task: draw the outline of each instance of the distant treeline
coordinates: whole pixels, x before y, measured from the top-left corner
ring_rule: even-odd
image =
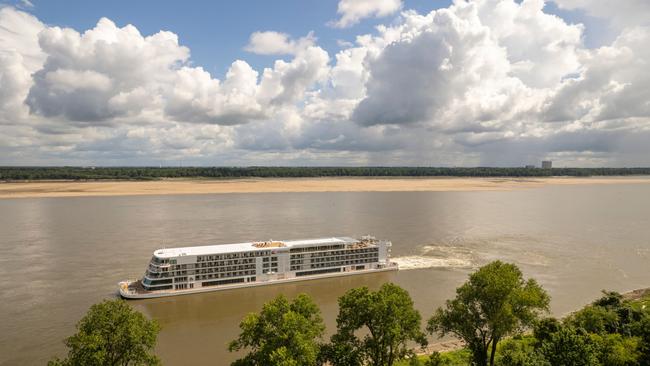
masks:
[[[489,167],[318,167],[130,167],[0,167],[0,180],[152,180],[164,178],[252,178],[317,177],[507,177],[588,176],[613,176],[650,175],[650,168],[555,168],[549,169],[514,167],[507,168]]]

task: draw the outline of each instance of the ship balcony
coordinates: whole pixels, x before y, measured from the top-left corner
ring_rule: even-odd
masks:
[[[170,272],[161,273],[153,272],[148,271],[148,272],[145,273],[145,277],[152,279],[167,278],[174,277],[172,273]]]

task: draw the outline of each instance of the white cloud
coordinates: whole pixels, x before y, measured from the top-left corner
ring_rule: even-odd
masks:
[[[261,105],[256,100],[257,88],[257,72],[250,67],[246,62],[239,60],[232,64],[226,76],[226,80],[223,84],[201,68],[184,67],[175,72],[175,78],[168,96],[165,112],[172,118],[177,120],[200,123],[212,123],[226,125],[232,125],[245,123],[252,119],[262,118],[264,116]]]
[[[149,108],[156,108],[156,100],[161,88],[172,81],[179,65],[185,63],[189,56],[189,49],[178,44],[178,38],[175,34],[163,31],[144,38],[135,27],[131,25],[120,28],[107,18],[101,18],[96,27],[81,34],[69,28],[50,27],[43,30],[38,37],[41,48],[48,57],[43,68],[34,74],[34,83],[26,100],[32,112],[47,117],[62,117],[69,120],[85,123],[105,121],[114,118],[131,114],[137,114]],[[128,103],[129,98],[137,96],[143,92],[150,94],[148,100],[137,99],[137,103]],[[134,109],[124,109],[125,105]]]
[[[297,102],[311,86],[318,82],[324,81],[328,73],[328,65],[329,57],[326,51],[319,47],[309,47],[296,55],[292,61],[288,62],[281,60],[277,60],[274,65],[273,69],[268,68],[264,70],[260,84],[260,99],[263,103],[271,105],[279,105]]]
[[[27,114],[29,109],[23,104],[29,90],[33,83],[31,74],[42,67],[45,57],[38,44],[37,35],[45,26],[36,18],[28,14],[9,7],[1,7],[0,12],[0,124],[9,123]]]
[[[389,43],[378,56],[367,62],[371,76],[367,83],[367,95],[354,112],[353,119],[363,125],[423,123],[445,129],[470,129],[479,130],[492,129],[515,116],[521,103],[528,105],[526,98],[529,93],[525,84],[513,75],[508,51],[481,21],[479,7],[473,4],[458,4],[450,9],[443,9],[424,16],[409,13],[404,23],[394,28],[384,30],[383,36],[393,38],[397,30],[398,38]]]
[[[626,0],[613,2],[609,0],[552,0],[561,8],[572,10],[581,10],[589,15],[609,20],[615,26],[619,28],[623,28],[636,25],[650,25],[650,2],[646,0]]]
[[[585,53],[582,59],[582,72],[575,78],[570,79],[561,84],[546,106],[546,119],[552,121],[570,121],[588,123],[625,118],[650,118],[650,76],[647,72],[650,60],[650,51],[646,45],[650,43],[650,27],[636,27],[624,30],[611,46],[607,46]]]
[[[40,46],[47,58],[43,67],[34,74],[34,82],[26,101],[33,113],[48,118],[61,118],[81,124],[125,122],[125,118],[141,120],[152,117],[156,119],[227,125],[243,124],[266,116],[267,103],[275,106],[297,101],[312,84],[327,75],[328,54],[320,48],[308,45],[314,42],[312,35],[292,44],[295,58],[288,62],[278,60],[274,69],[266,69],[258,85],[258,73],[242,60],[235,61],[222,82],[200,67],[192,67],[189,62],[189,49],[179,44],[176,34],[163,31],[150,36],[142,36],[134,26],[119,27],[104,17],[96,27],[81,34],[69,28],[50,27],[43,30],[38,36]]]
[[[339,0],[337,12],[341,17],[338,20],[330,22],[329,25],[338,28],[346,28],[358,23],[362,19],[370,17],[383,17],[394,13],[401,9],[402,5],[402,0]]]
[[[264,55],[293,55],[315,44],[316,39],[311,31],[307,36],[294,40],[287,34],[273,31],[265,31],[263,32],[255,32],[251,34],[248,45],[244,49],[249,52]]]
[[[206,70],[192,64],[189,49],[180,43],[176,34],[164,31],[143,36],[134,25],[119,27],[106,18],[85,32],[45,25],[31,15],[9,7],[0,8],[0,164],[38,163],[147,164],[183,159],[189,164],[303,164],[522,165],[546,158],[561,159],[560,165],[647,165],[650,154],[650,74],[646,73],[650,62],[650,29],[637,19],[616,15],[623,26],[613,43],[591,50],[583,44],[584,25],[569,23],[544,11],[543,0],[457,0],[452,6],[423,15],[408,9],[389,25],[379,25],[374,33],[357,35],[355,43],[340,43],[341,51],[332,55],[317,45],[312,33],[297,40],[278,32],[254,32],[246,49],[261,54],[290,55],[258,71],[242,59],[234,61],[223,78],[217,79]],[[595,14],[599,7],[585,0],[581,4]],[[382,16],[378,11],[363,13]]]

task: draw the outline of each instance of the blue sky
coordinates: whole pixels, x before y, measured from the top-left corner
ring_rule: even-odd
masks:
[[[650,99],[650,50],[650,1],[630,0],[614,4],[598,0],[393,0],[263,1],[76,1],[0,0],[0,165],[157,165],[160,161],[190,165],[364,165],[523,166],[551,158],[557,166],[650,166],[650,105],[644,102]]]
[[[129,1],[125,0],[107,1],[84,1],[80,0],[50,1],[33,0],[34,8],[28,10],[47,24],[71,27],[80,31],[92,28],[100,17],[108,17],[121,27],[127,24],[136,25],[143,35],[150,35],[162,30],[169,30],[179,35],[181,44],[188,46],[192,52],[192,59],[195,65],[202,66],[216,76],[222,76],[235,59],[244,59],[256,69],[270,67],[277,56],[259,56],[243,50],[252,32],[270,30],[287,33],[297,38],[314,31],[320,46],[329,51],[339,51],[337,40],[354,41],[356,35],[372,32],[375,25],[384,23],[386,19],[367,19],[353,27],[341,29],[326,26],[327,22],[337,18],[337,1],[328,0],[238,1],[195,1],[191,2],[163,0]],[[451,4],[450,0],[413,0],[405,2],[405,8],[423,13]]]
[[[132,1],[123,0],[107,1],[86,1],[80,0],[46,1],[33,0],[34,7],[27,9],[47,24],[74,28],[80,31],[92,28],[101,17],[107,17],[120,26],[135,24],[143,35],[150,35],[164,29],[179,34],[181,44],[191,48],[193,64],[203,67],[218,77],[222,76],[235,59],[242,59],[258,70],[272,65],[277,56],[259,56],[243,50],[252,32],[270,30],[289,34],[297,39],[313,31],[318,39],[318,44],[329,52],[334,53],[340,49],[337,40],[354,42],[356,35],[372,33],[377,24],[384,24],[395,16],[366,19],[352,27],[340,29],[325,25],[330,21],[337,18],[337,0],[232,1],[191,1],[152,0]],[[588,47],[595,47],[612,40],[614,35],[608,32],[607,24],[604,20],[587,16],[580,10],[562,10],[550,1],[545,8],[547,12],[558,15],[572,23],[582,23],[586,24],[585,41]],[[449,6],[452,0],[405,0],[403,9],[411,9],[423,14],[432,10]]]
[[[71,27],[80,31],[94,27],[100,17],[107,17],[121,26],[132,23],[145,35],[153,34],[161,30],[169,30],[179,35],[181,44],[188,46],[192,51],[193,62],[218,76],[223,75],[234,59],[244,59],[256,69],[270,66],[277,57],[259,56],[243,50],[252,32],[270,30],[286,33],[298,38],[313,30],[320,46],[332,53],[340,49],[336,40],[352,42],[358,34],[372,33],[376,25],[383,24],[393,16],[381,18],[369,18],[352,27],[341,29],[326,26],[327,22],[337,18],[337,1],[332,0],[234,1],[195,1],[191,2],[164,0],[129,1],[125,0],[105,1],[84,1],[80,0],[50,1],[33,0],[34,7],[28,10],[47,24]],[[585,42],[589,47],[599,46],[613,38],[614,34],[610,33],[605,20],[587,16],[580,10],[560,10],[552,1],[546,4],[546,11],[559,16],[572,23],[582,23],[586,25]],[[452,0],[406,0],[403,8],[423,13],[450,5]]]

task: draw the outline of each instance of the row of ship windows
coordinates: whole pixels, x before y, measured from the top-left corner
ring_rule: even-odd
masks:
[[[246,281],[246,279],[244,278],[239,278],[235,279],[230,279],[224,280],[210,281],[202,282],[202,287],[214,286],[219,285],[231,284],[238,283],[242,283]],[[249,281],[255,281],[255,277],[251,277]]]
[[[340,272],[342,268],[331,268],[327,269],[323,269],[310,271],[297,272],[296,275],[298,277],[310,275],[322,274],[327,273],[331,273]]]
[[[196,281],[211,279],[228,278],[246,276],[256,275],[256,270],[248,270],[246,271],[239,271],[223,273],[214,274],[198,275],[194,276]],[[171,279],[155,280],[143,279],[143,284],[146,287],[163,285],[172,284],[172,282],[177,283],[187,282],[188,277],[176,277],[178,278]],[[163,289],[163,287],[156,287],[156,289]]]
[[[196,268],[217,267],[228,265],[248,264],[255,263],[255,258],[244,258],[246,259],[225,260],[221,260],[208,262],[204,262],[196,265]],[[194,268],[194,265],[182,264],[184,265],[175,265],[171,266],[171,271],[175,270],[190,269]],[[168,268],[164,268],[160,269],[154,266],[150,266],[150,272],[167,272],[170,270]],[[262,262],[267,262],[269,261],[269,257],[264,257]],[[270,261],[276,261],[279,259],[276,257],[271,257]]]
[[[378,253],[371,253],[369,254],[362,255],[344,256],[337,256],[331,257],[315,258],[311,259],[311,263],[318,263],[334,261],[334,260],[338,261],[342,260],[359,259],[364,259],[369,258],[373,259],[378,260]]]
[[[267,250],[263,251],[244,252],[236,253],[232,253],[216,255],[197,256],[197,262],[233,259],[240,258],[263,257],[271,255],[273,251]],[[290,253],[298,253],[320,251],[327,251],[344,249],[345,245],[339,244],[341,245],[331,245],[315,246],[303,248],[296,248],[290,249]],[[166,264],[177,264],[177,259],[162,259],[154,256],[151,261],[153,265]],[[353,249],[351,250],[355,251],[372,249],[377,250],[376,246],[375,248]]]
[[[214,261],[201,263],[199,266],[197,263],[197,268],[209,267],[214,266],[221,266],[225,265],[242,264],[255,263],[255,258],[251,258],[249,259],[242,259],[228,260]]]
[[[376,262],[379,258],[376,256],[363,256],[359,258],[352,257],[346,258],[325,258],[317,260],[313,260],[311,266],[308,268],[316,268],[347,265],[361,263],[369,263]],[[255,265],[249,265],[245,266],[241,265],[236,267],[232,266],[217,268],[204,269],[193,271],[189,271],[189,274],[200,274],[223,273],[252,270],[250,272],[254,273]],[[188,271],[178,271],[176,272],[170,272],[159,275],[157,274],[147,273],[146,276],[151,279],[166,279],[176,277],[178,282],[178,276],[188,275]],[[278,265],[276,261],[271,263],[263,263],[263,273],[266,273],[270,271],[277,271]],[[291,270],[299,270],[303,268],[302,261],[292,261]]]
[[[196,268],[202,268],[207,267],[228,265],[247,264],[256,262],[254,258],[249,259],[244,259],[226,260],[209,262],[205,262],[200,264],[196,264]],[[159,268],[154,265],[149,264],[150,271],[155,272],[167,272],[170,270],[176,270],[191,269],[195,268],[194,264],[173,265],[168,268]]]
[[[184,271],[168,272],[160,274],[156,273],[147,272],[145,276],[153,279],[164,278],[168,278],[175,277],[180,275],[184,275],[198,273],[204,273],[225,272],[239,270],[252,269],[256,268],[254,264],[252,265],[226,266],[227,267],[216,267],[204,269],[198,269],[195,271]]]
[[[353,254],[373,252],[378,252],[378,247],[369,247],[371,248],[355,249],[337,250],[333,250],[322,252],[313,253],[299,254],[291,254],[291,259],[301,258],[305,258],[306,255],[309,255],[309,257],[316,257],[332,255],[349,254]]]
[[[216,267],[205,269],[196,270],[196,273],[208,273],[223,272],[227,272],[237,270],[254,269],[256,266],[253,264],[251,265],[228,266],[224,267]]]
[[[255,271],[255,266],[239,266],[237,267],[214,268],[210,270],[197,270],[196,274],[227,273],[233,273],[237,272],[250,270]],[[173,272],[167,273],[162,276],[153,276],[147,272],[146,276],[150,279],[153,279],[154,281],[165,281],[167,279],[176,278],[180,278],[176,276],[188,275],[187,271],[180,272],[174,273]],[[194,274],[193,272],[188,274]],[[179,277],[182,278],[187,278],[185,277]],[[161,278],[160,280],[157,278]],[[166,282],[159,282],[164,283]]]
[[[337,262],[317,263],[313,263],[309,266],[305,268],[305,266],[301,265],[295,265],[290,267],[290,270],[294,271],[298,270],[314,268],[335,267],[368,263],[372,263],[377,260],[365,259],[360,259],[358,260],[343,261]]]
[[[352,259],[367,258],[378,258],[378,253],[369,253],[365,254],[361,254],[347,255],[339,256],[323,257],[309,259],[311,263],[331,261],[334,260]],[[292,264],[300,264],[304,263],[304,259],[296,259],[289,262]]]
[[[223,278],[246,276],[255,275],[257,271],[253,270],[248,270],[250,271],[244,271],[225,273],[214,274],[204,275],[197,275],[196,278],[197,281],[200,280],[212,279]]]
[[[202,282],[202,287],[207,287],[211,286],[229,284],[246,282],[246,278],[236,278],[234,279],[229,279],[212,281],[208,281]],[[190,288],[194,288],[194,284],[193,283],[189,284],[177,284],[173,286],[172,285],[164,286],[153,288],[147,288],[145,285],[145,289],[150,290],[165,290],[173,288],[177,290]],[[255,281],[255,277],[250,277],[249,282]]]
[[[163,290],[172,289],[173,287],[172,285],[169,285],[165,286],[161,286],[153,288],[146,286],[144,286],[145,290],[151,291],[154,290]]]
[[[165,264],[169,263],[169,259],[163,259],[153,256],[151,262],[157,264]]]
[[[230,259],[241,258],[258,257],[263,256],[268,256],[272,253],[269,249],[264,251],[245,252],[237,253],[232,253],[217,255],[197,256],[197,262],[211,261],[218,260]]]
[[[290,253],[294,253],[309,252],[315,251],[328,250],[343,249],[344,245],[340,244],[338,245],[327,245],[317,246],[298,248],[294,248],[290,249]]]
[[[378,249],[376,248],[372,248],[369,250],[364,250],[357,253],[352,253],[349,251],[337,251],[321,253],[312,253],[311,258],[327,257],[331,256],[342,255],[359,254],[371,253],[378,253]]]

